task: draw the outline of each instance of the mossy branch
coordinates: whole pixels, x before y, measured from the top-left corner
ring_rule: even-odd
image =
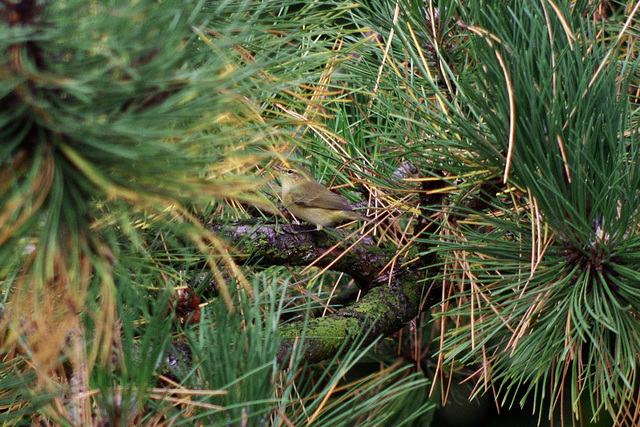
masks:
[[[396,252],[398,248],[379,248],[371,237],[364,237],[354,246],[357,237],[348,238],[350,234],[342,230],[318,231],[309,231],[309,227],[289,224],[272,225],[214,225],[210,227],[213,232],[231,241],[244,257],[250,258],[255,265],[266,266],[282,265],[291,266],[308,266],[312,264],[316,267],[323,268],[329,267],[331,270],[345,273],[352,277],[360,289],[367,291],[373,288],[389,282],[389,273],[383,274],[382,272]]]
[[[305,360],[311,363],[333,357],[346,341],[355,340],[363,330],[369,332],[363,343],[368,344],[381,336],[387,336],[396,332],[406,323],[418,315],[424,295],[422,278],[417,272],[405,267],[393,269],[385,268],[396,252],[397,248],[379,248],[371,237],[366,237],[355,245],[347,242],[348,233],[340,230],[304,232],[308,228],[288,224],[278,225],[215,225],[210,227],[215,233],[230,240],[246,256],[252,258],[257,265],[266,266],[280,265],[295,266],[306,266],[312,263],[321,268],[330,266],[331,270],[343,272],[353,277],[360,289],[368,292],[360,300],[324,317],[298,321],[283,327],[281,331],[284,340],[279,352],[279,359],[285,360],[303,336],[302,347]]]

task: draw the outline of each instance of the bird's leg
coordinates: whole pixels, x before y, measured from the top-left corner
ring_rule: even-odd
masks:
[[[306,230],[300,230],[298,231],[292,230],[290,231],[294,234],[306,233],[320,231],[322,230],[322,226],[317,226],[317,228],[310,229]]]

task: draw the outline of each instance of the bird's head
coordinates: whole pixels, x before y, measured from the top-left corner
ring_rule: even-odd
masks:
[[[281,167],[276,165],[275,169],[279,172],[281,182],[283,187],[285,191],[297,185],[310,181],[315,183],[315,180],[310,172],[305,168],[301,166],[293,165],[285,165]]]

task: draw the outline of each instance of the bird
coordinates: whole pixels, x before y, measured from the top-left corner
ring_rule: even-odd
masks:
[[[358,220],[367,221],[366,217],[355,211],[348,201],[344,197],[332,192],[323,185],[318,182],[306,168],[296,165],[287,167],[274,167],[279,171],[282,191],[282,199],[287,209],[297,218],[315,225],[318,232],[325,227],[331,227],[346,220]]]

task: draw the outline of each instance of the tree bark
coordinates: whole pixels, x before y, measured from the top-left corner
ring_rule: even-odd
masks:
[[[283,326],[281,330],[283,341],[278,355],[280,360],[286,360],[296,348],[303,353],[304,360],[310,363],[318,362],[334,356],[340,348],[359,338],[366,345],[381,336],[388,336],[398,331],[406,323],[417,316],[425,299],[424,283],[420,274],[406,267],[385,268],[395,254],[398,248],[379,248],[371,237],[366,237],[352,247],[357,237],[347,240],[349,233],[343,230],[309,231],[308,227],[289,224],[275,225],[238,225],[216,225],[210,226],[215,233],[233,243],[245,257],[251,257],[256,265],[267,266],[277,265],[298,266],[314,265],[321,268],[330,266],[331,270],[342,272],[352,277],[360,289],[367,293],[357,301],[336,312],[323,317],[303,320]]]

